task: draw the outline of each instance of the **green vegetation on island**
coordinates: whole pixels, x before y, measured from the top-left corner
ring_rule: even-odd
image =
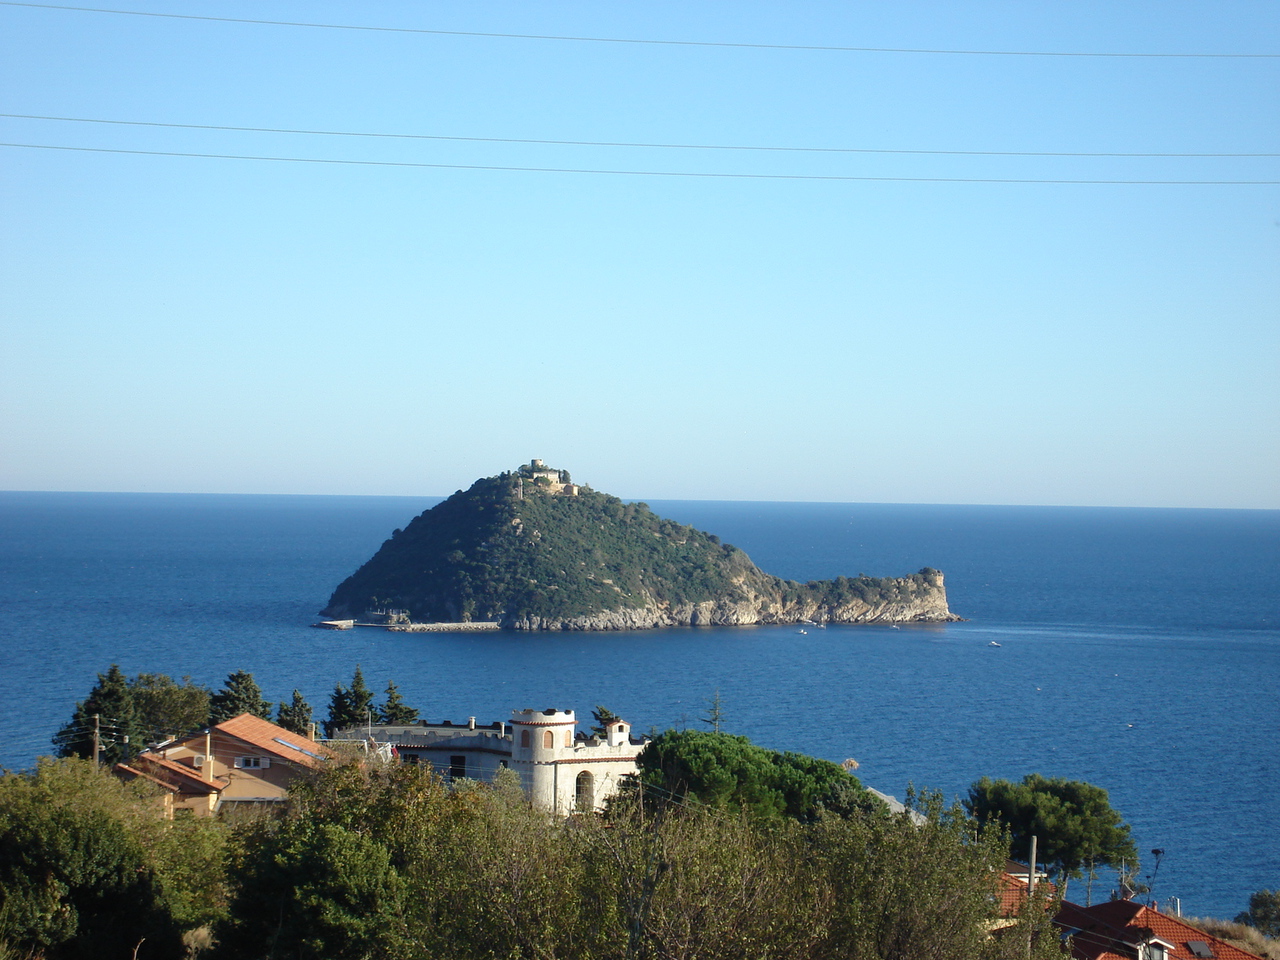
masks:
[[[404,529],[396,531],[367,563],[335,589],[324,615],[360,618],[368,611],[395,610],[417,622],[499,621],[503,626],[530,629],[612,629],[682,624],[906,621],[955,619],[947,609],[941,574],[931,568],[900,578],[849,577],[800,583],[765,574],[742,551],[692,527],[656,516],[645,503],[632,503],[567,482],[565,471],[525,469],[479,480],[416,518]]]

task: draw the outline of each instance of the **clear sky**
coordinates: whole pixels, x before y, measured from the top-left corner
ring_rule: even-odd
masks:
[[[0,4],[0,112],[42,117],[479,139],[402,139],[0,118],[0,140],[11,144],[443,166],[307,163],[0,147],[0,489],[440,495],[537,456],[621,497],[1280,508],[1280,144],[1280,59],[986,55],[786,49],[775,45],[1081,53],[1280,54],[1280,6],[1273,2],[711,2],[403,3],[121,0],[113,9],[392,28],[375,31],[137,16]],[[991,156],[954,152],[1272,154],[1264,157]],[[406,30],[709,42],[700,46],[454,35]],[[1271,185],[961,182],[995,180],[1272,181]],[[753,178],[479,169],[489,167],[770,175]],[[696,146],[826,148],[830,151],[691,149]],[[500,140],[588,141],[631,146],[513,143]]]

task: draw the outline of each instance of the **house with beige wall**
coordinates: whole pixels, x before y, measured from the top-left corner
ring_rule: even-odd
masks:
[[[115,774],[125,780],[142,778],[161,787],[166,813],[186,811],[199,815],[211,815],[237,803],[263,804],[284,801],[290,782],[302,772],[317,766],[330,754],[322,745],[253,715],[246,713],[192,734],[144,750],[128,762],[116,765]]]

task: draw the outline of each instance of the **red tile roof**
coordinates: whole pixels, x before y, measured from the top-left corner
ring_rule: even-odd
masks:
[[[133,759],[131,769],[136,772],[143,772],[150,778],[160,780],[172,785],[184,792],[210,793],[220,791],[225,784],[206,781],[199,770],[176,762],[149,751],[143,751]]]
[[[316,766],[330,754],[324,747],[314,741],[296,734],[259,717],[246,713],[216,725],[211,729],[233,737],[282,759],[307,766]]]
[[[1220,940],[1175,917],[1133,901],[1110,901],[1089,907],[1064,902],[1055,921],[1071,939],[1073,955],[1080,960],[1134,960],[1138,953],[1137,946],[1154,938],[1172,945],[1166,956],[1171,960],[1200,960],[1187,944],[1197,941],[1206,944],[1216,960],[1260,960],[1255,955]]]

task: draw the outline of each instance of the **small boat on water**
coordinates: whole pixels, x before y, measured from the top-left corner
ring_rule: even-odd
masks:
[[[802,628],[797,631],[798,634],[807,635],[807,630],[806,630]]]
[[[993,641],[989,642],[988,647],[1001,647],[1001,644],[993,640]]]

